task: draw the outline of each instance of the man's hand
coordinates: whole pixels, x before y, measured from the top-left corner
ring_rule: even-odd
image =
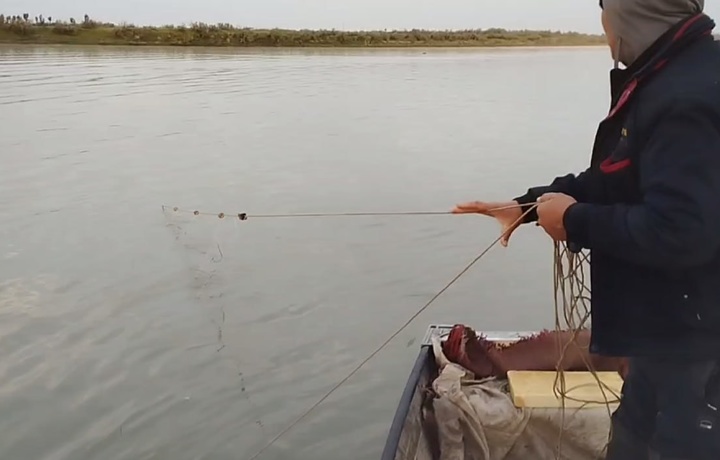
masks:
[[[537,208],[538,220],[538,225],[542,227],[551,238],[556,241],[565,241],[567,237],[563,221],[565,213],[570,206],[577,202],[575,199],[567,195],[560,193],[548,193],[541,196],[538,200],[539,204]]]
[[[514,231],[521,223],[520,222],[523,212],[518,203],[514,201],[506,202],[481,202],[477,201],[458,205],[451,211],[456,214],[460,214],[477,213],[495,218],[500,224],[502,228],[502,236],[500,243],[505,247],[507,246],[511,235]]]

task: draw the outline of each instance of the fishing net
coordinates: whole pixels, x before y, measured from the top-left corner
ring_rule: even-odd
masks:
[[[254,338],[242,329],[242,323],[252,309],[238,307],[250,302],[243,291],[237,287],[239,277],[247,277],[250,272],[247,251],[244,260],[240,255],[244,248],[238,227],[244,224],[236,219],[236,224],[218,226],[214,220],[198,220],[192,213],[184,214],[165,211],[165,226],[172,238],[172,254],[176,273],[174,289],[183,296],[188,305],[177,305],[173,312],[174,316],[184,315],[182,342],[200,369],[212,368],[211,375],[188,376],[183,383],[189,387],[202,388],[209,408],[214,404],[233,414],[233,423],[240,428],[240,435],[235,434],[233,442],[241,449],[246,449],[261,436],[268,436],[264,422],[265,410],[257,400],[252,389],[257,387],[254,381],[253,370],[265,362],[251,353],[243,352]],[[232,399],[226,399],[222,394],[234,394]],[[215,415],[220,419],[225,415],[221,412]],[[220,435],[224,428],[220,427],[217,434]]]
[[[580,350],[580,336],[588,330],[590,318],[590,289],[585,280],[585,266],[588,262],[588,255],[569,251],[564,244],[554,243],[555,332],[570,333],[571,339],[557,342],[554,355],[560,358],[550,366],[558,369],[553,390],[562,403],[561,409],[517,409],[507,391],[507,381],[495,378],[479,382],[473,380],[473,373],[448,359],[439,343],[434,346],[436,359],[440,367],[440,374],[432,385],[437,397],[433,402],[438,420],[438,431],[444,448],[441,459],[490,460],[560,459],[579,460],[604,458],[610,426],[610,416],[619,396],[599,378],[589,355]],[[565,400],[583,403],[572,396],[562,364],[568,355],[585,357],[584,367],[594,376],[603,396],[604,406],[567,411]],[[479,260],[500,241],[500,236],[410,318],[393,334],[317,402],[273,438],[250,459],[255,459],[298,424],[382,350]],[[239,222],[252,218],[328,217],[339,216],[448,214],[444,212],[304,214],[249,215],[244,213],[228,214],[193,211],[187,213],[196,216],[215,216],[220,219]],[[219,350],[225,347],[222,335],[222,324],[225,320],[225,313],[222,309],[221,321],[215,322],[219,331],[218,338]],[[215,275],[215,270],[203,271],[205,278],[204,288]],[[224,257],[218,245],[218,259],[210,258],[210,263],[215,264]],[[520,221],[538,205],[534,204],[517,220]],[[166,208],[182,215],[187,212],[176,208]],[[179,235],[180,227],[176,227],[176,239],[183,239]],[[202,256],[208,257],[209,251],[200,251]],[[586,401],[590,405],[598,401]]]

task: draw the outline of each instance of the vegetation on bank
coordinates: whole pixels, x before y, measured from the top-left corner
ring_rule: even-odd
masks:
[[[185,26],[139,27],[127,24],[118,25],[95,21],[87,15],[80,21],[71,18],[68,22],[40,15],[35,17],[24,15],[0,15],[0,43],[62,44],[109,45],[163,45],[186,46],[289,47],[389,47],[476,46],[480,47],[501,46],[564,46],[597,45],[605,43],[602,36],[569,32],[537,31],[509,31],[502,29],[451,31],[432,31],[422,30],[400,31],[353,31],[264,29],[238,28],[228,24],[211,25],[200,23]]]

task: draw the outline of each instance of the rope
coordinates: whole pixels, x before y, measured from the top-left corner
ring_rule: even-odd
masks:
[[[374,357],[378,354],[396,337],[404,330],[420,315],[428,308],[445,292],[456,282],[477,262],[482,258],[512,229],[525,218],[524,217],[537,207],[537,203],[533,205],[526,211],[505,231],[497,238],[436,294],[421,308],[407,320],[405,324],[402,326],[356,367],[344,378],[339,382],[320,399],[293,422],[276,436],[260,450],[248,460],[254,460],[258,457],[303,420],[343,385]],[[511,206],[514,208],[520,206]]]
[[[443,215],[451,215],[453,211],[427,211],[393,212],[357,212],[335,213],[305,213],[283,214],[250,214],[245,212],[233,213],[229,213],[221,212],[217,213],[203,212],[196,210],[191,211],[182,209],[178,207],[173,207],[162,205],[163,211],[171,210],[176,213],[191,214],[198,216],[213,216],[222,219],[227,217],[244,221],[251,218],[255,219],[264,218],[301,218],[324,217],[357,217],[380,216],[420,216]],[[490,212],[527,207],[533,205],[533,202],[528,204],[512,205],[494,208],[487,211]]]
[[[588,263],[588,254],[577,254],[570,252],[565,244],[554,242],[554,258],[555,328],[557,332],[571,330],[571,339],[567,341],[564,347],[558,350],[560,358],[557,367],[557,372],[554,384],[554,392],[556,397],[560,397],[562,402],[561,427],[558,438],[558,449],[556,458],[560,459],[565,423],[566,399],[584,404],[604,404],[607,409],[608,417],[612,417],[611,404],[618,402],[620,397],[615,391],[604,383],[589,360],[584,360],[585,365],[594,378],[602,393],[603,401],[585,401],[571,397],[567,394],[575,388],[568,388],[562,364],[568,349],[572,345],[580,347],[576,341],[579,334],[585,327],[590,317],[590,291],[585,282],[584,265]],[[612,393],[613,399],[609,398],[606,391]]]

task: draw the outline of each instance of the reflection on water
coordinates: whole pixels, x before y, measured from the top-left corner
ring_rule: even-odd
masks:
[[[449,210],[458,200],[510,198],[557,175],[584,167],[597,122],[607,109],[607,54],[604,49],[498,50],[255,50],[77,47],[0,47],[0,298],[0,457],[9,459],[102,460],[245,459],[311,405],[409,317],[497,235],[497,224],[480,217],[456,216],[308,219],[229,220],[162,213],[161,204],[213,212],[238,213]],[[377,458],[420,338],[430,322],[467,322],[483,329],[524,329],[551,326],[551,245],[534,227],[519,231],[508,249],[495,249],[380,355],[262,458],[267,459],[332,459],[341,448],[359,460]]]

